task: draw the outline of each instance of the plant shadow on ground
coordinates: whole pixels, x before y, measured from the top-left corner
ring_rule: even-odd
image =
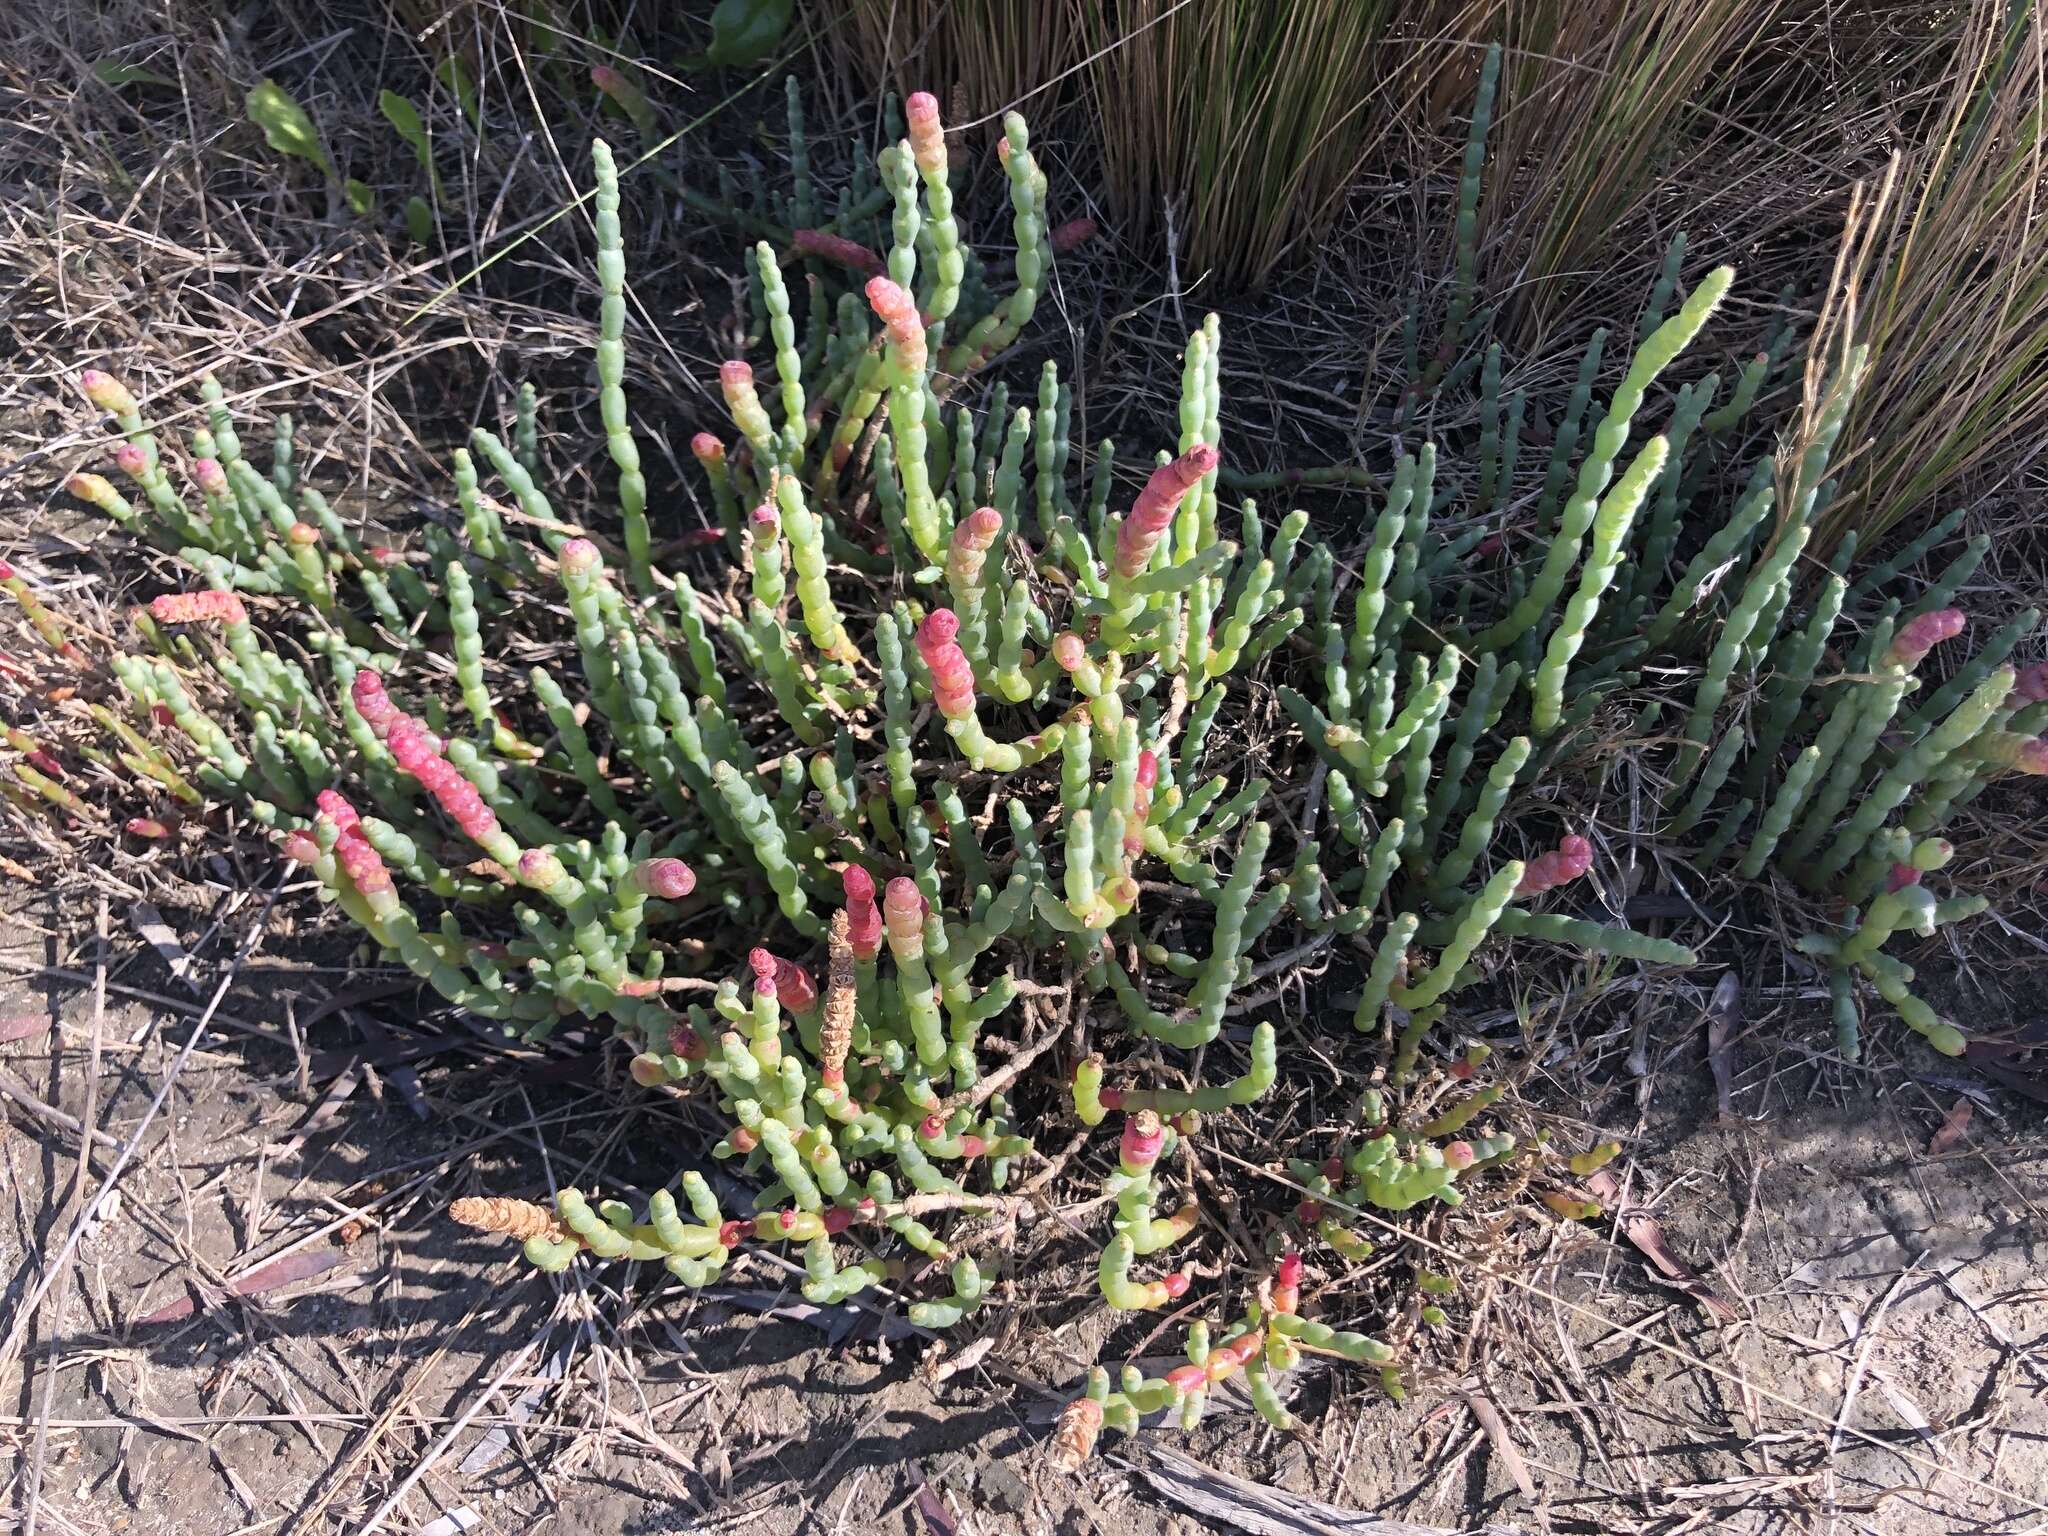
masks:
[[[2020,1487],[2048,1417],[2038,1272],[2048,1157],[2026,1133],[2039,1111],[1930,1066],[1889,1024],[1873,1024],[1867,1065],[1850,1074],[1813,1051],[1813,1019],[1771,1006],[1726,1048],[1730,1117],[1719,1118],[1694,1015],[1675,993],[1644,1002],[1643,1076],[1625,1068],[1628,1018],[1588,1017],[1569,1061],[1534,1073],[1524,1094],[1580,1084],[1572,1121],[1615,1127],[1631,1139],[1630,1201],[1661,1220],[1670,1245],[1743,1315],[1717,1328],[1599,1226],[1552,1226],[1468,1276],[1472,1338],[1402,1407],[1341,1369],[1303,1382],[1301,1437],[1278,1436],[1248,1416],[1219,1413],[1194,1434],[1115,1439],[1077,1480],[1048,1476],[1040,1455],[1056,1398],[1104,1343],[1101,1313],[1073,1273],[1007,1275],[981,1329],[993,1348],[947,1383],[928,1379],[929,1346],[860,1330],[834,1344],[761,1293],[806,1311],[787,1272],[755,1261],[731,1277],[745,1308],[646,1272],[587,1267],[552,1279],[444,1220],[449,1197],[583,1180],[611,1188],[662,1183],[704,1139],[685,1109],[645,1105],[630,1135],[619,1107],[639,1091],[580,1058],[446,1052],[420,1063],[430,1121],[417,1120],[391,1072],[373,1068],[328,1119],[305,1123],[350,1060],[390,1050],[337,1012],[305,1032],[302,1049],[335,1076],[300,1079],[287,1028],[309,1013],[308,979],[345,993],[352,978],[300,967],[244,971],[220,1010],[279,1038],[212,1032],[192,1055],[122,1189],[122,1211],[81,1244],[70,1308],[29,1338],[29,1359],[57,1370],[42,1487],[59,1511],[113,1498],[237,1512],[234,1520],[176,1519],[166,1529],[198,1532],[272,1518],[312,1531],[360,1524],[469,1413],[409,1505],[649,1532],[744,1517],[765,1531],[924,1529],[919,1490],[1002,1529],[1192,1531],[1154,1444],[1300,1495],[1446,1525],[1547,1515],[1556,1530],[1666,1530],[1668,1511],[1717,1510],[1720,1529],[1765,1531],[1829,1508],[1869,1510],[1873,1530],[1930,1533],[1998,1514],[1973,1479]],[[31,1134],[0,1137],[13,1197],[5,1242],[11,1308],[69,1228],[73,1138],[9,1111]],[[59,1034],[4,1047],[5,1066],[48,1105],[79,1114],[94,1013],[90,942],[68,981],[11,980],[0,1012],[55,1016]],[[99,1124],[129,1135],[202,1000],[139,1040],[152,1014],[113,995],[103,1016]],[[224,1283],[358,1208],[371,1217],[346,1248],[323,1235],[297,1251],[337,1255],[334,1267],[248,1299],[223,1298]],[[112,954],[115,984],[175,997],[182,988],[155,956],[122,944]],[[1976,1131],[1931,1156],[1924,1149],[1958,1096],[1977,1105]],[[6,1406],[20,1427],[40,1416],[42,1374],[10,1377]],[[148,1325],[133,1320],[185,1296],[204,1303],[194,1316]],[[15,969],[50,963],[46,941],[20,929]],[[1507,1421],[1505,1450],[1468,1413],[1477,1396]],[[354,1010],[400,1026],[403,995]]]

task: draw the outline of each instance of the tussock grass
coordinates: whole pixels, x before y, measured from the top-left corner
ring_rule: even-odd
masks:
[[[2044,162],[2044,85],[2048,85],[2048,26],[2031,0],[1981,0],[1957,9],[1951,44],[1923,120],[1910,127],[1891,170],[1894,186],[1858,315],[1858,334],[1872,346],[1872,386],[1852,414],[1848,437],[1868,443],[1829,513],[1827,531],[1836,536],[1855,527],[1866,541],[1901,523],[1944,514],[1961,497],[1999,485],[2038,456],[2048,435],[2048,162]]]

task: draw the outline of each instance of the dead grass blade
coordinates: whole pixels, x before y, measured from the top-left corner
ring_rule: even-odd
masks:
[[[1154,1447],[1137,1468],[1147,1484],[1164,1497],[1198,1515],[1209,1529],[1228,1527],[1262,1536],[1451,1536],[1442,1528],[1374,1517],[1227,1474],[1170,1450]],[[1522,1527],[1490,1522],[1476,1528],[1477,1536],[1524,1536]]]

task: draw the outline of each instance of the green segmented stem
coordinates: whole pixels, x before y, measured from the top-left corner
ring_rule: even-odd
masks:
[[[1682,386],[1674,402],[1671,424],[1665,435],[1669,444],[1665,465],[1655,485],[1651,515],[1640,558],[1629,585],[1632,596],[1644,599],[1664,578],[1676,540],[1681,514],[1681,498],[1686,486],[1686,452],[1691,439],[1718,386],[1718,375],[1710,374],[1696,383]]]
[[[918,204],[918,185],[915,165],[907,140],[883,149],[876,162],[892,204],[891,224],[892,244],[886,258],[888,276],[907,292],[914,291],[917,263],[917,246],[922,220]]]
[[[1839,574],[1831,574],[1822,588],[1805,627],[1775,647],[1771,678],[1766,690],[1762,722],[1758,727],[1745,787],[1754,796],[1762,791],[1767,771],[1777,763],[1782,745],[1797,719],[1846,597],[1846,585]]]
[[[1425,1009],[1448,993],[1457,980],[1457,975],[1509,905],[1525,868],[1520,861],[1511,861],[1500,869],[1464,910],[1449,944],[1445,946],[1432,970],[1414,984],[1393,989],[1392,998],[1400,1006],[1414,1010]]]
[[[1604,594],[1620,565],[1633,521],[1650,485],[1665,464],[1668,444],[1662,436],[1650,439],[1601,502],[1592,522],[1592,546],[1581,572],[1580,581],[1548,643],[1543,662],[1532,681],[1531,729],[1541,736],[1553,732],[1562,721],[1564,683],[1569,666],[1583,645]]]
[[[1441,377],[1443,369],[1463,347],[1477,283],[1478,240],[1477,236],[1478,204],[1485,163],[1485,147],[1491,121],[1501,61],[1500,43],[1490,45],[1480,70],[1462,162],[1455,227],[1456,265],[1453,292],[1446,316],[1443,348],[1432,368],[1431,384]]]
[[[1255,1025],[1250,1046],[1251,1065],[1245,1073],[1227,1083],[1188,1090],[1127,1090],[1120,1097],[1120,1106],[1126,1113],[1149,1108],[1163,1115],[1177,1115],[1192,1110],[1205,1113],[1218,1112],[1228,1107],[1250,1105],[1270,1090],[1277,1077],[1277,1038],[1272,1024],[1264,1022]]]
[[[1103,1250],[1098,1269],[1099,1289],[1109,1306],[1117,1310],[1152,1310],[1164,1305],[1172,1296],[1161,1282],[1137,1282],[1129,1274],[1135,1258],[1135,1251],[1130,1237],[1120,1233],[1111,1238]]]
[[[1710,435],[1720,435],[1741,422],[1752,407],[1770,370],[1772,360],[1768,353],[1757,353],[1746,362],[1738,375],[1735,387],[1727,404],[1705,416],[1701,424]]]
[[[1021,117],[1013,112],[1004,114],[1004,156],[1013,213],[1012,230],[1016,246],[1015,287],[1006,301],[976,322],[964,340],[946,354],[946,372],[960,376],[974,371],[1014,341],[1035,311],[1049,259],[1049,247],[1044,243],[1046,183],[1029,151],[1029,129]]]
[[[1689,966],[1697,963],[1696,952],[1685,946],[1617,925],[1606,925],[1554,913],[1539,913],[1511,906],[1500,913],[1494,928],[1504,936],[1531,938],[1656,965]]]
[[[471,445],[483,457],[512,493],[521,513],[535,525],[550,551],[558,551],[571,533],[555,517],[551,504],[535,483],[533,476],[500,439],[486,429],[477,426],[471,432]]]
[[[1948,607],[1962,587],[1988,554],[1991,543],[1990,535],[1981,534],[1973,537],[1936,578],[1919,600],[1902,617],[1902,622],[1918,615]]]
[[[1809,746],[1794,762],[1768,807],[1737,871],[1742,878],[1756,880],[1788,831],[1811,789],[1822,759],[1818,746]]]
[[[1515,737],[1507,744],[1479,789],[1476,804],[1464,823],[1456,847],[1437,865],[1433,883],[1439,891],[1454,892],[1461,886],[1493,839],[1497,819],[1533,749],[1528,737]]]
[[[770,802],[729,762],[720,761],[713,770],[713,782],[731,816],[741,830],[775,892],[781,912],[801,934],[814,939],[822,937],[823,926],[811,910],[789,856],[787,838]]]
[[[777,374],[783,419],[780,437],[786,462],[799,465],[809,435],[802,358],[798,350],[788,291],[774,250],[766,241],[758,242],[753,256],[760,276]]]
[[[799,479],[791,473],[776,476],[775,495],[796,578],[795,586],[806,628],[813,645],[828,658],[850,664],[857,663],[861,657],[849,638],[842,618],[832,598],[827,577],[823,527],[820,519],[808,508]]]
[[[1476,1117],[1499,1100],[1505,1092],[1505,1085],[1496,1083],[1471,1094],[1425,1123],[1420,1129],[1419,1135],[1432,1138],[1455,1137]]]
[[[609,454],[619,473],[619,499],[630,580],[636,590],[646,595],[653,591],[650,557],[650,535],[646,515],[646,487],[638,448],[631,428],[624,390],[625,262],[619,214],[618,172],[610,147],[601,138],[594,143],[596,261],[601,295],[598,339],[595,348],[600,410]],[[534,467],[521,455],[515,455],[530,476]]]
[[[1376,949],[1361,998],[1354,1015],[1353,1027],[1361,1033],[1377,1029],[1382,1010],[1391,993],[1419,926],[1419,919],[1415,914],[1404,912],[1395,917],[1387,926]]]
[[[1728,521],[1709,538],[1673,586],[1671,595],[1645,630],[1643,637],[1648,648],[1661,647],[1690,613],[1704,583],[1747,548],[1756,531],[1775,505],[1775,461],[1767,457],[1757,460],[1743,494]]]
[[[1724,622],[1696,692],[1685,734],[1695,753],[1688,761],[1697,762],[1712,735],[1715,716],[1726,694],[1734,668],[1766,604],[1791,583],[1793,567],[1811,537],[1811,529],[1802,523],[1784,532],[1771,552],[1758,564],[1742,594]]]
[[[294,426],[292,417],[287,412],[280,412],[273,422],[273,455],[270,479],[281,495],[287,497],[292,496],[297,482],[293,458]]]
[[[1530,588],[1509,614],[1474,642],[1480,650],[1501,650],[1537,625],[1556,605],[1618,455],[1649,384],[1689,344],[1726,293],[1733,279],[1733,268],[1720,267],[1705,277],[1676,312],[1638,349],[1623,380],[1612,397],[1579,470],[1576,486],[1560,516],[1560,527]]]
[[[2015,674],[2009,666],[1993,674],[1927,735],[1904,751],[1871,788],[1826,853],[1804,873],[1808,889],[1818,889],[1842,872],[1889,816],[1919,784],[1929,778],[1942,763],[1984,729],[2012,690]]]
[[[1467,780],[1480,736],[1495,725],[1522,672],[1518,664],[1510,661],[1503,667],[1496,655],[1489,653],[1480,659],[1468,688],[1465,704],[1459,715],[1431,803],[1428,822],[1420,831],[1422,849],[1434,849],[1452,814],[1467,792]]]
[[[913,1303],[909,1310],[910,1320],[919,1327],[944,1328],[954,1326],[964,1317],[978,1308],[986,1298],[988,1285],[972,1257],[962,1256],[951,1269],[952,1293],[945,1299]]]
[[[1856,965],[1877,952],[1899,928],[1931,929],[1936,898],[1924,886],[1916,884],[1881,892],[1871,901],[1854,933],[1840,945],[1836,958],[1842,964]]]
[[[1338,1355],[1353,1362],[1380,1365],[1389,1363],[1396,1358],[1396,1351],[1390,1346],[1363,1334],[1336,1330],[1322,1323],[1306,1319],[1292,1313],[1276,1313],[1269,1320],[1272,1330],[1298,1342],[1303,1348]]]
[[[1034,495],[1038,532],[1042,538],[1050,528],[1064,493],[1064,446],[1059,437],[1061,392],[1055,362],[1048,359],[1042,368],[1037,412],[1033,419]]]
[[[698,603],[697,595],[686,574],[677,571],[674,577],[674,600],[678,624],[699,692],[721,710],[726,700],[725,684]]]
[[[1665,829],[1667,836],[1680,836],[1697,824],[1728,777],[1744,742],[1743,732],[1731,728],[1723,733],[1705,759],[1691,793],[1678,808]],[[1677,800],[1678,792],[1686,786],[1687,775],[1680,775],[1674,784],[1672,795],[1666,806]]]
[[[536,475],[540,472],[540,450],[538,428],[538,398],[535,386],[530,381],[521,383],[515,402],[514,454],[529,474]],[[617,210],[616,179],[614,175],[613,188],[613,210],[615,220]],[[602,174],[600,170],[600,187],[602,183]]]
[[[1210,680],[1221,677],[1236,667],[1249,640],[1256,614],[1274,580],[1275,568],[1271,560],[1261,560],[1253,569],[1231,615],[1222,626],[1213,649],[1204,661],[1204,671]]]
[[[1490,345],[1485,355],[1481,373],[1479,467],[1473,504],[1482,512],[1490,512],[1496,505],[1500,485],[1501,425],[1500,397],[1502,356],[1500,343]]]
[[[1570,468],[1602,360],[1608,331],[1603,327],[1595,330],[1583,354],[1556,433],[1536,511],[1535,524],[1539,534],[1549,533],[1571,473]]]
[[[1246,830],[1230,872],[1215,900],[1216,912],[1210,955],[1188,998],[1197,1031],[1204,1040],[1213,1039],[1221,1030],[1224,1011],[1236,980],[1247,910],[1270,844],[1271,828],[1263,821],[1253,821]]]
[[[482,640],[472,584],[467,572],[459,562],[447,566],[443,579],[452,635],[452,648],[458,682],[465,706],[479,727],[488,732],[496,725],[495,716],[484,680],[482,656]]]
[[[1855,995],[1853,972],[1840,967],[1829,970],[1828,979],[1832,1010],[1836,1025],[1837,1048],[1844,1061],[1853,1064],[1861,1060],[1861,1018]]]
[[[903,524],[917,550],[928,562],[941,563],[944,557],[946,532],[941,520],[928,461],[928,440],[925,423],[924,381],[921,377],[900,378],[889,389],[888,408],[893,441],[892,458],[901,480]]]
[[[1662,320],[1665,307],[1676,289],[1687,245],[1686,231],[1679,229],[1668,243],[1660,269],[1637,329],[1638,340],[1646,339]]]
[[[1726,811],[1704,844],[1700,844],[1700,868],[1714,868],[1749,827],[1749,819],[1757,807],[1755,800],[1746,795]]]
[[[1921,1035],[1934,1050],[1947,1056],[1961,1057],[1967,1048],[1967,1037],[1958,1029],[1941,1018],[1931,1006],[1911,992],[1907,984],[1910,973],[1881,954],[1865,957],[1860,967],[1872,981],[1879,994],[1909,1027]]]
[[[528,674],[530,686],[553,726],[574,774],[606,816],[615,820],[623,818],[624,811],[601,770],[583,727],[565,694],[552,676],[537,666]]]
[[[1894,556],[1867,569],[1851,586],[1848,599],[1853,602],[1890,587],[1905,570],[1912,568],[1955,533],[1972,509],[1967,503],[1948,513],[1899,550]]]

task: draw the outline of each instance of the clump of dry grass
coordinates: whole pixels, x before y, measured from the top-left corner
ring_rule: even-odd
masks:
[[[1461,36],[1501,41],[1507,57],[1481,220],[1487,289],[1498,307],[1502,337],[1525,351],[1540,350],[1576,318],[1611,297],[1594,275],[1648,272],[1673,227],[1687,227],[1712,254],[1743,249],[1768,228],[1838,190],[1827,159],[1812,152],[1810,125],[1778,118],[1748,123],[1729,110],[1813,69],[1813,39],[1791,41],[1786,24],[1809,0],[1709,0],[1680,7],[1661,0],[1539,0],[1538,4],[1475,4],[1459,24]]]
[[[1083,60],[1085,33],[1082,8],[1066,0],[845,0],[839,4],[865,79],[905,96],[919,88],[939,94],[949,122],[960,123],[994,116],[1030,92],[1033,120],[1044,121],[1080,83],[1069,72]]]
[[[2002,481],[2039,454],[2048,424],[2048,162],[2044,162],[2044,69],[2048,69],[2048,28],[2037,5],[1980,0],[1954,13],[1953,40],[1923,116],[1909,126],[1892,172],[1894,190],[1858,316],[1858,334],[1872,346],[1872,383],[1851,418],[1848,438],[1868,444],[1829,512],[1827,531],[1836,536],[1855,527],[1867,541],[1908,519],[1945,513],[1957,497]]]
[[[1141,241],[1171,234],[1186,278],[1206,273],[1222,289],[1263,284],[1277,264],[1328,225],[1363,154],[1394,122],[1399,80],[1386,78],[1389,34],[1398,9],[1379,0],[1242,0],[1229,4],[1175,4],[1168,0],[1133,0],[1092,13],[1090,94],[1102,141],[1104,189],[1122,235]]]

